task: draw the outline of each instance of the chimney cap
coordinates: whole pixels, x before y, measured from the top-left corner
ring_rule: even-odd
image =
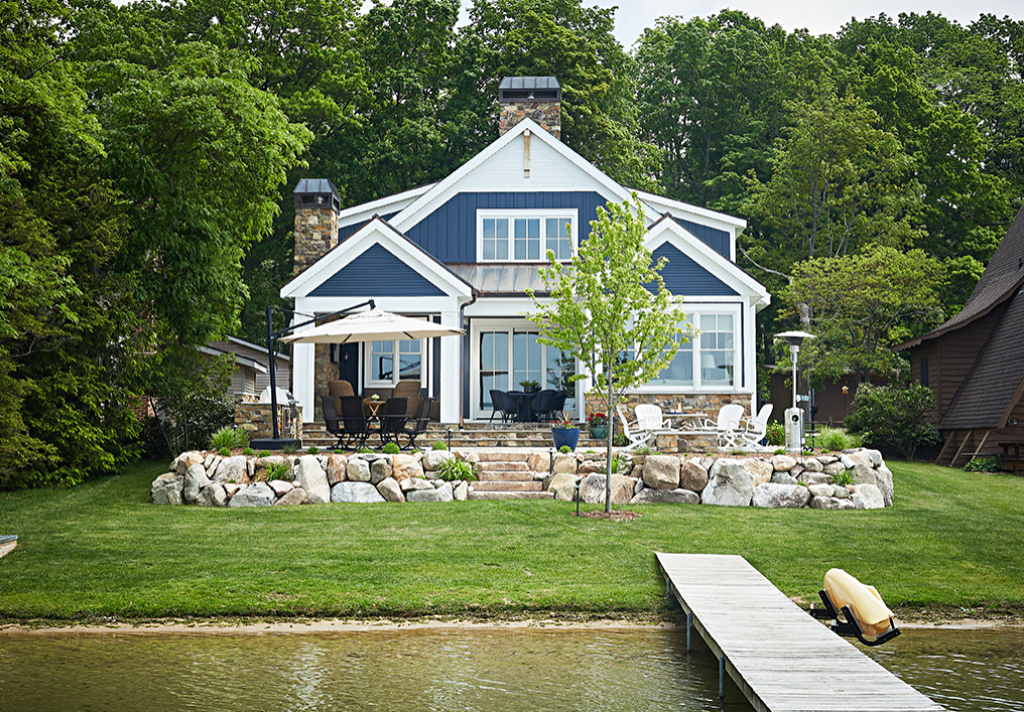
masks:
[[[535,77],[504,77],[499,84],[499,102],[504,103],[521,100],[560,101],[561,97],[561,89],[557,78],[553,76],[537,76]]]
[[[335,186],[329,179],[317,178],[304,178],[299,180],[294,191],[295,208],[314,207],[332,207],[336,212],[340,211],[340,197]]]

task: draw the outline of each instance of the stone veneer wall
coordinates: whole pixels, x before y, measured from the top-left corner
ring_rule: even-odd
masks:
[[[243,429],[247,432],[250,440],[261,438],[273,438],[273,424],[271,418],[271,403],[257,403],[257,396],[250,394],[236,394],[235,401],[234,423],[236,427]],[[279,437],[287,439],[301,439],[302,433],[302,412],[301,407],[297,406],[290,408],[289,404],[279,404],[277,409],[278,419]]]
[[[318,260],[337,244],[338,232],[338,214],[331,205],[297,207],[295,212],[294,235],[295,244],[293,274],[298,275]]]
[[[314,419],[323,419],[321,396],[328,394],[327,382],[331,380],[339,380],[339,364],[330,362],[330,344],[316,344],[314,351]],[[352,385],[357,388],[357,383]],[[337,413],[340,419],[341,414]]]
[[[688,394],[627,393],[624,397],[622,408],[630,418],[637,404],[653,404],[658,406],[665,412],[706,413],[714,419],[723,405],[740,404],[750,413],[751,397],[747,394],[717,394],[713,393],[697,394]],[[603,412],[604,406],[596,391],[589,391],[585,396],[586,417],[595,412]]]
[[[526,117],[530,118],[544,128],[556,138],[560,139],[560,119],[561,111],[559,102],[521,101],[501,105],[499,116],[499,135],[503,135]]]

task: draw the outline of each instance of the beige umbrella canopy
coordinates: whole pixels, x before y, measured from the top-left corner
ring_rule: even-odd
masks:
[[[281,337],[281,341],[293,343],[335,343],[340,344],[371,341],[410,340],[464,334],[463,330],[419,319],[401,316],[376,308],[367,311],[356,313],[328,323]]]

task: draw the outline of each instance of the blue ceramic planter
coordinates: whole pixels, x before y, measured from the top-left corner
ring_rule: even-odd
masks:
[[[555,449],[560,450],[562,446],[567,446],[574,451],[578,443],[580,430],[577,428],[552,428],[551,431]]]

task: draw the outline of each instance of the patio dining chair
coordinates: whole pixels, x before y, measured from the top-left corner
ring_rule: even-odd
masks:
[[[398,434],[398,438],[403,442],[400,442],[401,449],[406,450],[414,448],[416,438],[425,432],[429,423],[432,406],[434,398],[430,397],[426,397],[422,401],[419,414],[414,420],[408,422],[403,426]]]
[[[407,412],[408,404],[408,399],[403,397],[391,397],[386,401],[383,414],[379,416],[380,424],[379,434],[382,443],[397,442],[399,434],[409,419]]]
[[[494,389],[489,391],[492,405],[492,412],[489,421],[493,422],[495,415],[500,414],[502,423],[508,423],[517,413],[517,404],[502,391]]]
[[[333,447],[336,449],[343,446],[343,442],[345,438],[345,434],[335,410],[335,399],[330,395],[322,395],[321,399],[326,431],[333,436],[338,438],[337,442]]]
[[[358,396],[346,396],[341,398],[342,418],[343,430],[340,434],[339,445],[344,438],[344,448],[353,449],[363,446],[369,434],[369,423],[364,414],[363,399]]]
[[[555,413],[559,410],[557,407],[557,391],[550,389],[540,390],[533,402],[533,409],[538,422],[551,421],[555,419]]]

